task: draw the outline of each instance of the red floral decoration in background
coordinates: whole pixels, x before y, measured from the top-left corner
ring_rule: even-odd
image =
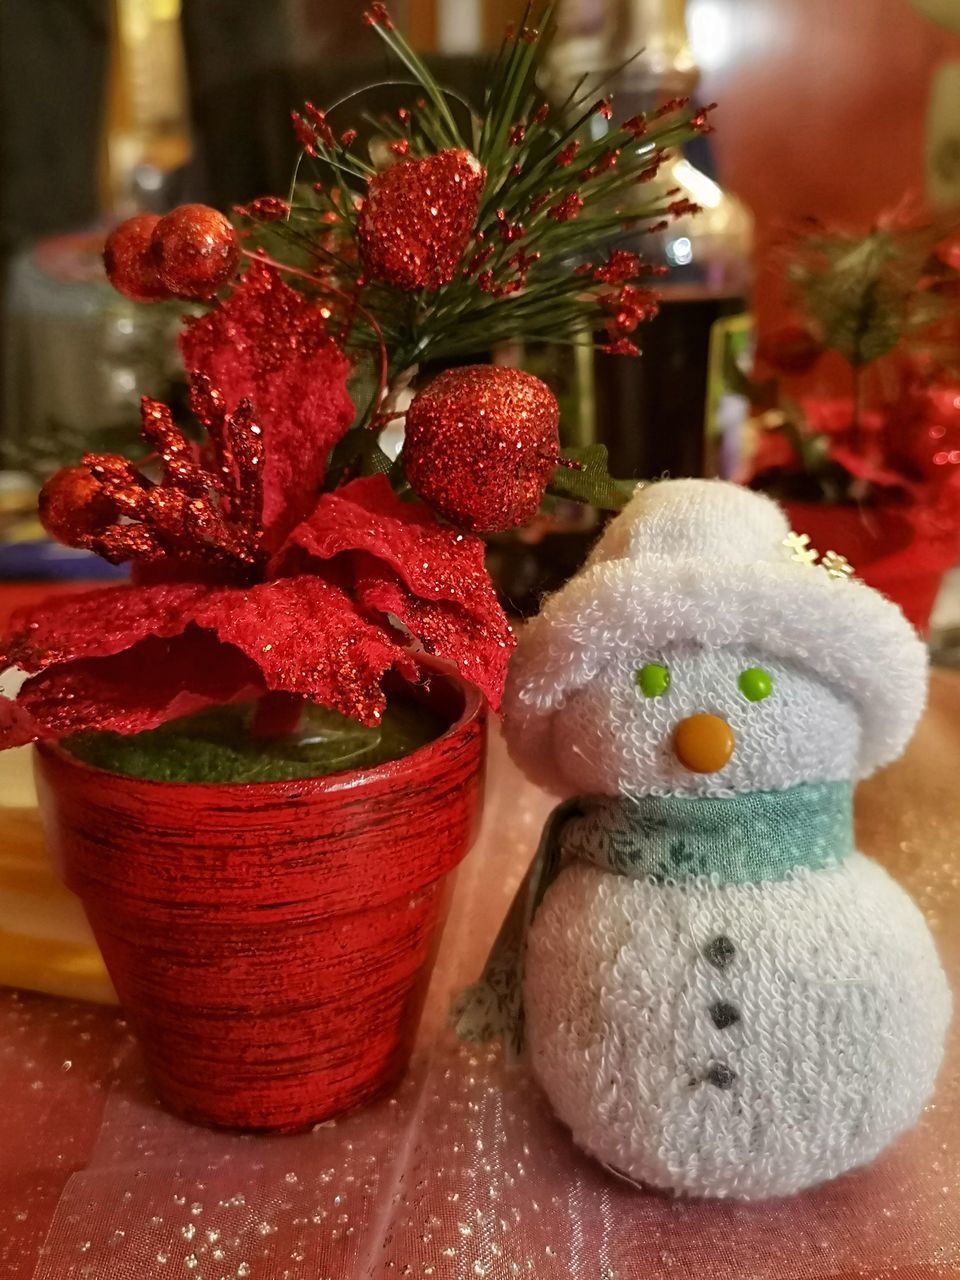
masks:
[[[942,510],[942,514],[960,528],[960,383],[927,383],[921,376],[907,374],[900,396],[888,406],[857,412],[853,397],[809,397],[798,400],[806,439],[816,443],[823,461],[834,463],[855,481],[862,481],[889,495]],[[803,475],[803,462],[790,440],[777,425],[760,432],[750,466],[751,478],[779,475]]]
[[[911,507],[934,523],[960,531],[960,373],[956,358],[960,326],[957,236],[908,196],[895,208],[880,215],[868,231],[856,232],[815,223],[793,242],[787,266],[796,318],[757,339],[756,358],[760,376],[748,385],[760,431],[745,480],[789,499]],[[816,394],[838,382],[851,390],[843,395]],[[780,379],[792,380],[785,394]],[[834,363],[818,368],[826,356]]]

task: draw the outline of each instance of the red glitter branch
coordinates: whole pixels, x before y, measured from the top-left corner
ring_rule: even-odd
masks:
[[[261,428],[254,420],[254,410],[249,399],[242,399],[233,414],[226,413],[223,396],[205,375],[197,374],[191,380],[190,399],[191,409],[207,431],[216,468],[214,479],[227,500],[227,508],[234,522],[241,528],[262,532],[264,444]]]
[[[220,393],[200,379],[191,394],[192,403],[208,431],[217,471],[210,471],[197,460],[196,451],[173,422],[169,407],[145,397],[142,402],[142,439],[155,448],[163,472],[159,483],[154,483],[125,458],[110,454],[89,454],[82,461],[101,492],[121,519],[81,536],[81,543],[113,563],[129,560],[151,563],[170,558],[192,565],[215,566],[229,577],[248,575],[262,564],[262,452],[259,427],[254,423],[250,402],[242,402],[234,414],[225,413]]]
[[[374,26],[379,25],[388,30],[393,30],[394,24],[384,3],[374,3],[369,10],[364,13],[364,21],[369,25]]]

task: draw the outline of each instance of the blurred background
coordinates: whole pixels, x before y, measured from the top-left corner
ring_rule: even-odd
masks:
[[[795,309],[784,283],[786,246],[811,216],[824,226],[860,229],[933,220],[948,230],[960,205],[960,0],[563,0],[542,91],[559,100],[583,73],[608,78],[620,118],[679,94],[718,104],[712,133],[675,158],[669,177],[704,209],[639,247],[666,268],[661,316],[643,331],[640,362],[590,356],[576,367],[548,351],[482,353],[487,358],[522,362],[561,386],[567,442],[599,439],[609,447],[612,472],[625,477],[713,473],[749,478],[758,435],[753,379],[758,335],[789,335]],[[145,393],[175,402],[183,395],[174,339],[184,304],[137,306],[109,289],[99,261],[104,235],[117,221],[143,209],[162,213],[183,201],[204,201],[226,210],[263,193],[286,194],[298,150],[288,112],[306,98],[328,107],[354,90],[397,76],[362,17],[365,0],[7,0],[0,8],[0,285],[3,301],[0,341],[0,577],[89,577],[110,568],[44,541],[31,515],[38,483],[58,465],[76,461],[86,449],[116,448],[136,439],[138,398]],[[523,8],[516,0],[394,0],[393,17],[451,87],[479,103],[488,55]],[[575,565],[593,528],[561,527],[493,553],[506,595],[522,610]],[[957,377],[923,429],[932,440],[955,439],[960,464],[960,381]],[[848,395],[849,369],[827,353],[810,385],[820,402]],[[949,631],[954,618],[942,603],[934,622]],[[641,57],[620,68],[624,53],[640,47]],[[796,375],[788,359],[776,374]]]

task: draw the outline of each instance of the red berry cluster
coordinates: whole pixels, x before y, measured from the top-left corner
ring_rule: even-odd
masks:
[[[137,215],[121,223],[106,239],[104,261],[108,278],[116,290],[133,301],[148,302],[176,297],[183,299],[210,299],[232,277],[241,252],[237,235],[227,218],[217,210],[203,204],[186,204],[163,217],[152,214]]]

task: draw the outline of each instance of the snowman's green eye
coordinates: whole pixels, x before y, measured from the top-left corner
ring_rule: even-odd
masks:
[[[761,668],[752,667],[745,670],[739,675],[738,686],[742,694],[751,702],[758,702],[767,698],[774,691],[771,676]]]
[[[670,673],[666,667],[657,663],[647,663],[637,670],[634,677],[636,685],[646,697],[657,697],[666,693],[670,686]]]

